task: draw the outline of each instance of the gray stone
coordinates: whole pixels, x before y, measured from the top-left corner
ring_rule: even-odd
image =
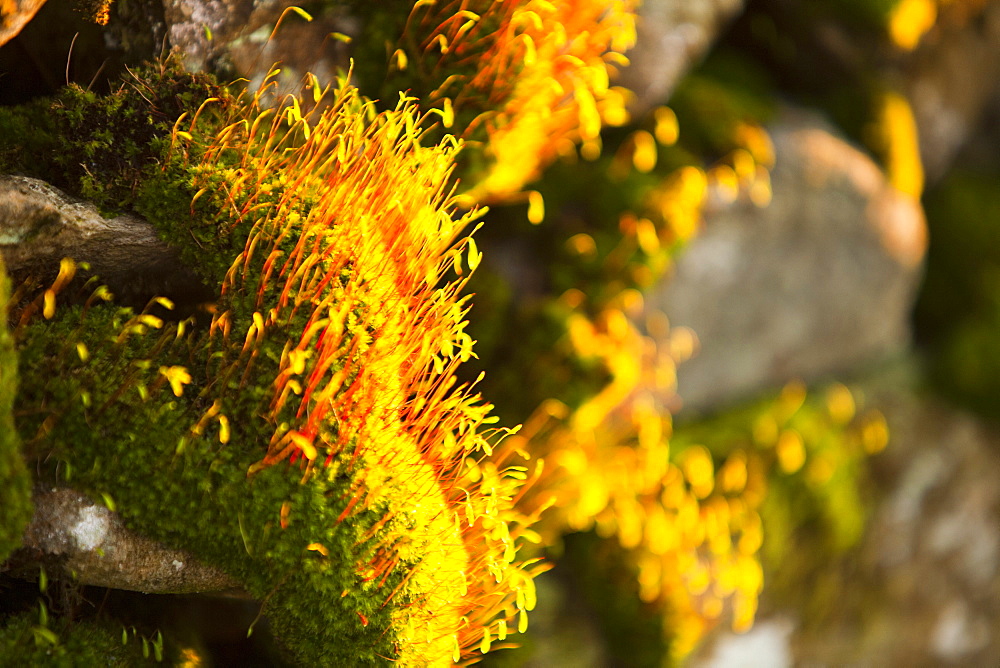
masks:
[[[996,666],[1000,657],[1000,480],[1000,435],[994,426],[935,401],[920,397],[911,388],[872,387],[867,383],[861,387],[886,416],[890,433],[889,448],[872,462],[875,481],[881,493],[872,511],[872,520],[856,556],[852,576],[840,600],[846,602],[843,609],[831,611],[832,619],[798,638],[798,662],[821,661],[835,663],[864,661],[867,657],[879,657],[882,665]],[[828,641],[832,623],[840,630],[839,641],[831,645]],[[934,472],[927,464],[937,462]]]
[[[926,243],[925,223],[920,203],[892,188],[871,159],[835,135],[817,118],[787,111],[771,131],[777,160],[771,176],[773,196],[769,206],[758,207],[745,198],[706,210],[704,228],[681,253],[671,274],[647,297],[647,305],[666,313],[672,326],[690,327],[699,339],[701,352],[678,368],[678,394],[688,409],[703,410],[723,405],[797,378],[809,381],[847,372],[905,348],[909,340],[909,313],[917,291]]]
[[[16,275],[55,273],[61,258],[68,257],[87,264],[114,292],[123,291],[133,295],[176,294],[196,293],[203,290],[194,274],[180,263],[176,252],[158,238],[152,225],[138,217],[129,214],[105,219],[93,204],[76,200],[43,181],[22,176],[0,175],[0,253],[9,272]]]
[[[174,550],[132,532],[126,528],[120,516],[76,491],[64,487],[35,491],[35,515],[25,533],[23,546],[4,567],[16,574],[22,566],[37,574],[38,562],[44,563],[51,574],[67,576],[82,584],[153,593],[182,593],[227,591],[239,589],[237,583],[218,569],[205,565],[183,550]]]

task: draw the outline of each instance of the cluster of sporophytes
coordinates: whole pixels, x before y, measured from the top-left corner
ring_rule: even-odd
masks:
[[[866,483],[865,460],[885,448],[889,437],[885,420],[877,410],[859,411],[855,394],[839,383],[808,393],[802,383],[792,382],[774,397],[696,424],[679,427],[672,438],[672,456],[687,484],[687,495],[698,500],[705,532],[697,551],[698,565],[684,573],[685,595],[666,581],[661,596],[670,597],[665,623],[673,627],[679,641],[672,651],[680,657],[725,613],[731,614],[734,629],[749,629],[756,607],[756,595],[767,577],[770,589],[800,587],[802,581],[817,581],[829,560],[858,544],[866,522],[865,487]],[[646,565],[639,556],[640,582]],[[729,605],[723,605],[727,595],[732,597]]]
[[[405,665],[440,665],[471,660],[525,625],[535,597],[529,568],[516,555],[526,524],[512,507],[527,471],[513,459],[487,458],[505,430],[493,429],[489,405],[454,377],[456,368],[473,354],[464,319],[468,303],[460,293],[481,256],[471,238],[457,237],[479,214],[456,213],[450,176],[460,142],[448,136],[436,146],[421,144],[427,120],[408,97],[381,114],[344,81],[331,93],[312,80],[316,108],[303,116],[303,102],[291,97],[279,108],[262,109],[259,93],[234,100],[221,91],[175,121],[157,160],[143,166],[133,203],[217,292],[206,317],[171,320],[171,301],[160,297],[139,313],[114,304],[108,292],[89,283],[75,305],[56,305],[75,288],[76,264],[66,259],[54,283],[14,314],[24,380],[17,399],[18,428],[30,453],[57,462],[55,476],[100,495],[140,531],[220,566],[263,602],[276,633],[300,662],[354,665],[393,659]]]
[[[791,533],[821,517],[816,533],[837,551],[857,540],[863,516],[857,494],[863,479],[860,460],[884,446],[884,422],[875,414],[854,420],[854,398],[839,384],[825,398],[806,400],[802,386],[792,384],[778,399],[674,435],[672,420],[676,366],[697,350],[696,335],[683,328],[671,328],[663,315],[645,308],[641,291],[660,281],[674,254],[699,230],[702,207],[742,201],[765,207],[771,199],[769,169],[774,161],[773,147],[759,122],[768,109],[750,90],[733,90],[706,71],[688,81],[677,93],[677,113],[663,106],[636,127],[606,133],[607,157],[554,164],[537,186],[549,209],[545,226],[490,220],[483,231],[484,246],[503,245],[509,233],[531,241],[519,245],[550,260],[540,281],[552,293],[513,296],[518,286],[504,290],[504,276],[476,286],[479,301],[488,303],[489,312],[473,323],[485,366],[494,370],[485,381],[490,395],[512,420],[526,420],[525,428],[503,447],[528,449],[546,465],[521,503],[523,512],[541,519],[536,527],[547,546],[574,532],[591,531],[613,547],[617,581],[628,570],[636,580],[626,588],[640,600],[633,610],[656,611],[664,660],[680,661],[694,649],[705,633],[726,618],[739,631],[753,624],[764,575],[762,545],[780,546]],[[511,347],[500,332],[513,321],[534,334]],[[607,627],[611,636],[640,623],[610,619]],[[714,165],[702,168],[696,155],[717,155]],[[790,502],[803,512],[783,515],[775,510]],[[631,640],[611,637],[608,642],[629,646]]]
[[[544,0],[462,1],[417,2],[399,12],[358,7],[358,11],[367,14],[368,28],[362,43],[365,52],[359,52],[361,86],[377,86],[381,97],[391,99],[401,90],[411,91],[423,104],[441,109],[448,120],[455,118],[455,133],[479,146],[466,154],[467,196],[479,202],[514,197],[560,155],[570,154],[581,141],[592,156],[600,151],[600,130],[604,124],[619,125],[626,122],[625,91],[609,85],[616,67],[628,63],[624,54],[635,42],[636,0],[548,2]],[[537,201],[530,214],[539,223],[543,213]]]

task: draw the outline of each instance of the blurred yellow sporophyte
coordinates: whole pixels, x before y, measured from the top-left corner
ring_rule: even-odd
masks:
[[[901,0],[892,10],[889,16],[888,27],[889,36],[893,43],[902,50],[911,51],[916,48],[922,38],[934,25],[937,19],[937,2],[933,0]]]
[[[923,164],[920,155],[919,139],[917,125],[911,106],[905,96],[889,90],[877,99],[876,117],[870,132],[870,137],[876,151],[882,155],[889,183],[900,191],[918,199],[922,195],[924,184]]]

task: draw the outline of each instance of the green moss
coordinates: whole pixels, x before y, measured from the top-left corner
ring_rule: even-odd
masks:
[[[67,620],[49,618],[43,604],[37,611],[22,613],[0,621],[0,668],[27,666],[69,668],[77,666],[94,666],[123,667],[162,663],[174,648],[165,649],[162,634],[152,639],[110,624],[91,621],[72,623]]]
[[[211,403],[190,392],[178,398],[157,377],[159,365],[188,362],[202,351],[163,343],[170,339],[136,333],[119,347],[109,340],[127,324],[128,310],[95,306],[82,322],[79,309],[64,309],[52,321],[35,324],[24,339],[24,389],[18,399],[21,406],[35,408],[19,426],[37,456],[47,449],[67,483],[110,497],[127,522],[136,529],[171,546],[185,548],[238,579],[249,592],[263,601],[276,635],[305,664],[374,665],[395,654],[393,633],[389,632],[391,606],[383,606],[385,592],[402,578],[404,564],[383,583],[365,582],[356,570],[377,543],[379,532],[367,533],[382,516],[378,506],[352,516],[351,524],[338,519],[352,495],[353,465],[347,458],[317,469],[303,482],[297,467],[271,466],[248,479],[247,472],[267,448],[261,405],[264,393],[231,378],[232,388],[218,388],[222,410],[234,425],[231,443],[221,445],[216,425],[199,436],[190,427]],[[272,378],[278,362],[262,353],[255,371]],[[288,528],[279,527],[280,508],[287,502],[291,510]],[[74,349],[81,340],[91,353],[87,362],[81,361]],[[306,547],[319,542],[330,552],[328,558]],[[211,385],[196,376],[195,384]],[[189,365],[194,374],[200,365]]]
[[[111,94],[99,95],[75,85],[66,86],[55,98],[40,99],[19,107],[0,108],[0,171],[18,173],[43,179],[72,194],[84,198],[109,211],[131,210],[139,184],[152,174],[162,161],[175,121],[185,114],[193,117],[203,101],[210,97],[230,99],[209,75],[185,73],[175,59],[136,69]]]
[[[20,547],[22,536],[34,510],[31,501],[31,480],[20,447],[20,442],[14,426],[13,411],[18,384],[17,373],[17,357],[13,341],[7,330],[5,317],[0,317],[0,506],[3,510],[0,514],[0,563],[4,562],[15,548]],[[9,291],[8,280],[2,262],[0,262],[0,314],[6,314]]]

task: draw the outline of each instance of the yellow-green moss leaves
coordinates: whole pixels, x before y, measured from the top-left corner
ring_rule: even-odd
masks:
[[[20,442],[14,426],[13,408],[18,385],[17,372],[17,358],[13,341],[7,330],[5,316],[8,306],[9,289],[5,269],[0,261],[0,510],[0,564],[21,544],[22,536],[32,513],[30,493],[30,477],[20,450]]]

